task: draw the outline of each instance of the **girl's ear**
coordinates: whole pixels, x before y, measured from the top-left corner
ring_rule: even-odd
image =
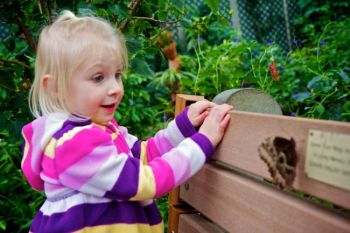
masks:
[[[45,91],[49,93],[57,93],[57,88],[56,83],[52,76],[48,74],[45,74],[42,79],[42,85]]]

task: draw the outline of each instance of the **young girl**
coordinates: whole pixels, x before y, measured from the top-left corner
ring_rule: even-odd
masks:
[[[113,118],[115,111],[123,96],[122,73],[127,66],[127,51],[123,37],[102,19],[91,17],[77,17],[71,12],[65,11],[53,24],[44,28],[40,35],[37,53],[35,76],[30,95],[32,112],[37,119],[23,127],[24,145],[22,167],[24,175],[34,189],[45,191],[47,199],[34,219],[30,228],[30,232],[48,232],[52,233],[75,232],[163,232],[162,218],[153,199],[162,196],[194,175],[210,157],[214,148],[222,138],[229,121],[229,112],[233,107],[226,105],[216,105],[208,101],[201,101],[192,105],[170,122],[166,129],[159,131],[154,137],[142,142],[128,133],[127,129],[119,125]]]

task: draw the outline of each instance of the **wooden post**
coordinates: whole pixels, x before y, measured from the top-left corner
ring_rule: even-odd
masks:
[[[179,198],[180,188],[181,187],[177,187],[169,193],[169,209],[168,214],[169,212],[168,225],[168,233],[177,233],[178,231],[178,227],[179,215],[183,213],[194,213],[193,209],[183,203],[182,204]],[[200,100],[202,100],[205,98],[202,96],[189,95],[181,94],[177,94],[176,97],[175,102],[176,100],[175,109],[175,116],[181,113],[185,108],[187,106],[191,104]]]

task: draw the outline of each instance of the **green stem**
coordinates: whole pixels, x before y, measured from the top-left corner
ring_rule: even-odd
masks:
[[[223,55],[219,56],[219,57],[216,62],[215,68],[216,76],[216,90],[218,94],[219,92],[219,81],[218,68],[219,60],[220,62],[221,58],[225,56],[230,52],[234,45],[231,45],[230,47]]]
[[[335,88],[335,90],[327,95],[318,103],[313,106],[311,112],[309,113],[314,114],[315,110],[316,112],[316,107],[322,104],[331,96],[335,94],[338,90],[338,88]]]
[[[334,23],[335,22],[329,22],[324,28],[324,29],[321,34],[317,42],[317,45],[316,58],[319,72],[321,70],[319,57],[320,55],[320,43],[323,37],[329,26],[330,25]]]
[[[195,47],[195,52],[198,64],[198,66],[197,75],[195,79],[194,92],[195,96],[197,93],[197,83],[201,69],[201,64],[199,56],[197,51]]]
[[[248,48],[248,49],[250,53],[250,59],[252,71],[254,78],[256,78],[256,75],[254,70],[253,61],[251,48]]]
[[[314,74],[323,78],[325,77],[323,74],[319,73],[318,72],[313,70],[314,69],[309,68],[305,63],[306,68],[307,66],[308,71]]]
[[[201,49],[200,42],[197,42],[198,46],[199,53],[204,60],[205,58]]]
[[[263,82],[262,82],[261,77],[261,65],[262,61],[266,54],[266,50],[265,48],[264,52],[259,61],[259,81],[260,79],[259,83],[261,84],[262,83],[262,87],[260,84],[260,88],[264,91],[264,88],[267,76],[267,72],[265,72],[265,77]]]

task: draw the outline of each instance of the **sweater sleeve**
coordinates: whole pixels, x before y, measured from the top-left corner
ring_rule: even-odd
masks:
[[[92,195],[121,200],[145,200],[155,198],[163,195],[182,183],[193,175],[202,167],[205,162],[212,154],[213,148],[210,142],[204,135],[197,133],[183,140],[175,147],[168,151],[162,156],[154,159],[146,164],[142,163],[139,159],[128,155],[124,153],[118,153],[115,145],[109,134],[97,127],[92,127],[70,132],[57,141],[57,145],[55,151],[55,163],[57,175],[61,184],[67,187]]]
[[[158,157],[163,155],[175,147],[181,142],[185,139],[194,135],[198,132],[193,126],[190,121],[187,115],[188,108],[186,108],[181,114],[177,115],[175,119],[170,122],[166,128],[157,132],[155,136],[150,138],[145,141],[138,140],[137,138],[131,135],[127,132],[126,128],[122,128],[123,134],[134,156],[138,158],[145,163],[147,163]]]

